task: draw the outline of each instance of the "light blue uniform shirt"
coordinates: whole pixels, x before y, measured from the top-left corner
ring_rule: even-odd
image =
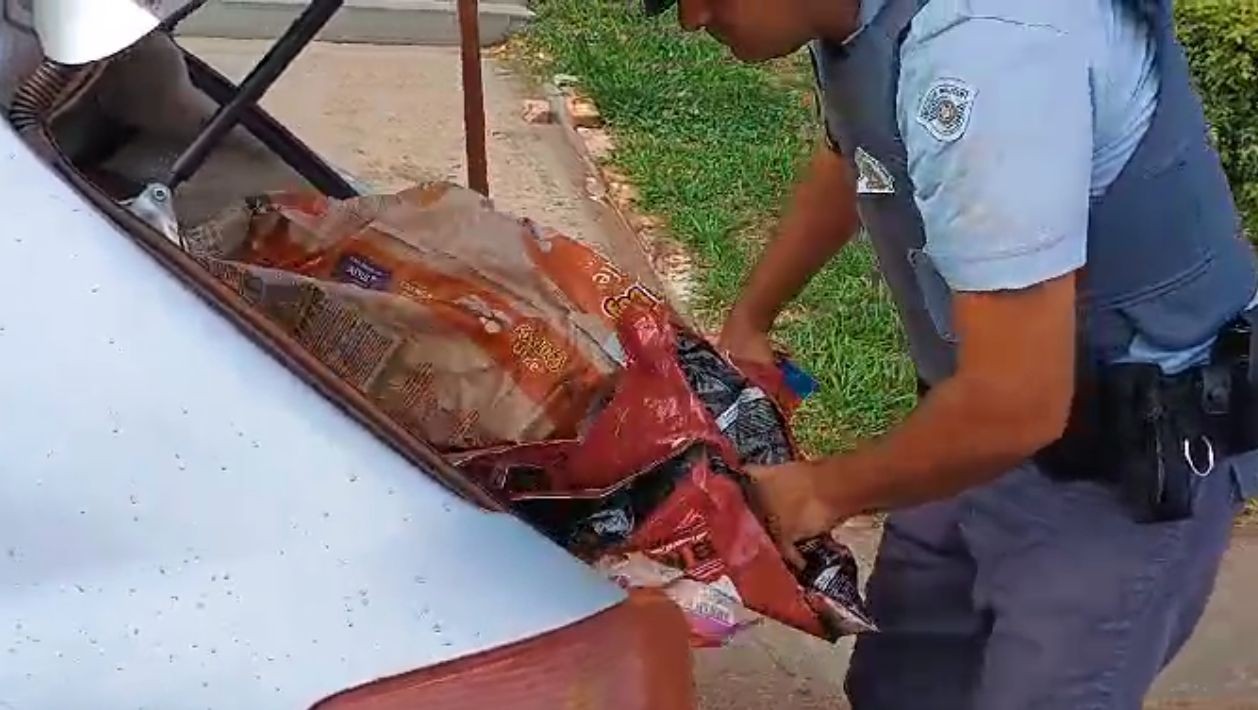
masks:
[[[1090,198],[1104,193],[1132,156],[1150,124],[1160,91],[1154,41],[1144,21],[1121,0],[1056,0],[1040,2],[1001,0],[933,0],[915,17],[901,49],[898,119],[926,235],[926,252],[953,291],[987,291],[1024,288],[1068,273],[1085,265]],[[1211,343],[1186,351],[1165,351],[1137,337],[1128,357],[1176,371],[1202,358]],[[942,85],[970,90],[961,126],[930,121],[929,96]],[[864,0],[861,14],[867,21],[881,9],[884,0]]]

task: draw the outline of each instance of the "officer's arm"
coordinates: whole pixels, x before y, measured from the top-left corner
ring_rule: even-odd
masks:
[[[895,429],[848,454],[814,464],[816,493],[837,520],[869,509],[887,510],[939,499],[994,479],[1057,438],[1065,427],[1073,392],[1075,356],[1075,275],[1085,262],[1093,147],[1093,126],[1089,66],[1081,44],[1043,21],[1056,10],[1049,6],[990,2],[973,19],[928,28],[929,16],[913,28],[924,39],[904,51],[898,100],[900,125],[931,262],[952,293],[951,330],[958,344],[958,364],[954,376],[936,385],[920,406]]]
[[[804,178],[796,187],[790,204],[771,243],[762,254],[729,317],[729,325],[755,332],[767,332],[784,305],[794,298],[808,282],[852,237],[858,229],[855,182],[848,166],[838,153],[823,145],[817,151]]]
[[[1015,466],[1060,436],[1066,424],[1073,391],[1075,356],[1075,275],[1069,274],[1025,289],[1000,292],[957,294],[954,311],[960,342],[956,375],[937,386],[900,427],[851,454],[816,463],[819,493],[833,508],[834,519],[839,520],[867,511],[898,508],[943,498],[988,481]]]

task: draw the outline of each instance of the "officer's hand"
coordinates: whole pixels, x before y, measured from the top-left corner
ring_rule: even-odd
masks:
[[[820,469],[813,462],[794,462],[772,467],[752,467],[747,471],[753,481],[751,500],[754,511],[759,515],[778,545],[784,557],[791,563],[802,569],[804,561],[794,546],[795,542],[826,534],[841,521],[835,520],[831,508],[821,497],[815,481]]]
[[[776,358],[767,332],[752,325],[745,319],[733,312],[725,322],[717,343],[719,349],[732,359],[759,364],[773,364]]]

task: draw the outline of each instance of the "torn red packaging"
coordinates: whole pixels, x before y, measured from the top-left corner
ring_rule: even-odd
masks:
[[[593,563],[606,555],[638,553],[653,561],[678,571],[688,578],[712,587],[749,609],[820,637],[828,637],[827,628],[809,602],[807,591],[799,584],[772,541],[745,502],[737,474],[712,455],[708,447],[698,443],[663,464],[629,478],[613,488],[601,491],[579,491],[568,495],[545,492],[517,493],[512,500],[513,509],[545,534],[581,558]],[[695,618],[695,637],[706,637],[701,619]]]
[[[591,563],[608,554],[638,553],[682,572],[689,579],[711,586],[754,611],[826,639],[853,632],[853,624],[833,624],[850,602],[861,616],[860,595],[828,597],[838,576],[850,576],[851,589],[856,590],[855,565],[824,564],[814,576],[828,583],[816,589],[802,582],[813,581],[791,569],[744,499],[746,479],[736,466],[780,464],[797,456],[787,423],[788,412],[766,393],[782,389],[780,372],[763,370],[747,376],[692,332],[676,329],[662,310],[630,310],[623,314],[617,331],[628,358],[611,397],[578,440],[502,448],[462,458],[460,468],[510,500],[515,511],[560,544]],[[698,638],[712,639],[699,628],[708,622],[695,616],[692,630]]]
[[[639,550],[652,559],[680,570],[689,578],[716,586],[724,591],[732,588],[734,597],[751,609],[818,636],[825,636],[825,630],[771,539],[747,506],[740,487],[733,477],[714,471],[722,464],[699,454],[689,463],[687,472],[676,483],[672,493],[636,529],[628,542],[629,549]]]
[[[581,444],[572,450],[562,485],[583,488],[602,488],[659,465],[698,442],[708,444],[727,460],[736,461],[738,456],[730,441],[720,435],[710,410],[691,390],[679,363],[677,337],[667,314],[657,309],[632,309],[624,312],[618,334],[629,361],[618,380],[611,400],[593,420],[583,436]]]

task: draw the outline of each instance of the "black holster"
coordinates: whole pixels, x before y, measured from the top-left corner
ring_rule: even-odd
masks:
[[[1068,426],[1062,438],[1034,456],[1042,472],[1060,480],[1093,480],[1115,485],[1138,522],[1152,523],[1180,520],[1192,516],[1196,488],[1207,477],[1224,467],[1227,457],[1258,448],[1258,397],[1252,372],[1254,337],[1249,321],[1241,319],[1221,333],[1209,363],[1175,375],[1165,375],[1156,364],[1119,364],[1081,371]]]

